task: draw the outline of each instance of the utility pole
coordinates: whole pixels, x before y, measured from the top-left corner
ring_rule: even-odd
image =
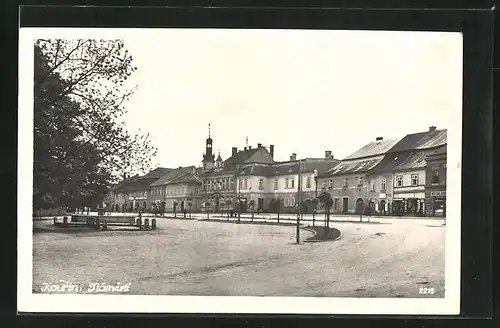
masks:
[[[300,225],[301,205],[301,162],[302,161],[298,160],[298,167],[299,165],[298,172],[298,190],[297,205],[298,209],[297,216],[296,237],[296,241],[298,245],[300,242]]]

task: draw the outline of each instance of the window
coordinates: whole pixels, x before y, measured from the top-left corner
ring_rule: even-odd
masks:
[[[412,176],[411,174],[411,185],[413,186],[417,186],[418,184],[418,176],[417,174],[413,174]]]
[[[359,177],[359,185],[361,185],[362,187],[363,183],[363,177]]]
[[[438,184],[439,182],[439,170],[436,168],[434,168],[432,174],[432,181],[430,181],[434,184]]]
[[[243,181],[241,180],[239,180],[239,188],[240,190],[243,189]]]
[[[260,178],[262,179],[259,179],[259,190],[263,190],[264,189],[263,182],[264,184],[264,179]]]
[[[287,177],[285,180],[285,188],[289,188],[289,180]]]
[[[289,207],[289,200],[290,199],[286,198],[284,200],[284,205],[285,207]]]
[[[292,197],[290,199],[290,205],[289,203],[290,207],[294,207],[295,205],[295,199],[296,198]]]
[[[244,189],[246,190],[248,187],[248,179],[244,179]]]
[[[372,180],[370,182],[370,189],[372,192],[375,191],[375,182],[376,181]]]
[[[310,176],[306,178],[306,188],[311,188],[311,178]]]
[[[274,190],[278,190],[278,179],[274,179]]]
[[[344,185],[344,187],[347,187],[348,185],[348,178],[345,178]]]
[[[402,187],[403,185],[403,176],[397,176],[396,179],[396,187]]]
[[[333,187],[333,180],[330,180],[329,183],[329,189],[332,189]]]
[[[195,194],[198,194],[198,188],[195,188],[194,191]]]
[[[382,179],[381,186],[381,191],[385,191],[386,189],[386,180],[384,179]]]
[[[339,210],[340,200],[339,198],[335,198],[334,201],[334,211],[338,212]]]
[[[325,180],[323,180],[323,189],[327,189],[326,188],[327,181]]]
[[[292,177],[291,182],[291,188],[292,188],[296,187],[294,185],[294,180]]]

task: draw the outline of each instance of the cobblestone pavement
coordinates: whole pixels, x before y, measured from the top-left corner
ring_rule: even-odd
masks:
[[[61,280],[85,286],[95,282],[111,285],[130,283],[130,294],[195,295],[300,296],[359,297],[444,297],[444,228],[440,219],[434,226],[430,220],[401,220],[394,224],[363,224],[348,222],[333,222],[332,225],[343,232],[341,240],[331,242],[294,244],[296,227],[284,226],[241,224],[225,224],[200,220],[158,219],[157,231],[118,231],[71,233],[34,233],[33,238],[33,292],[40,292],[43,283],[59,284]],[[421,287],[434,288],[435,294],[423,296],[418,293]],[[301,230],[302,240],[312,235],[309,231]]]

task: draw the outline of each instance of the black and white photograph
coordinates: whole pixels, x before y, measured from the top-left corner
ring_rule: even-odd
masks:
[[[18,307],[31,312],[295,313],[388,314],[458,314],[460,302],[462,91],[463,50],[461,33],[413,31],[206,29],[156,28],[20,28],[19,123],[18,264]]]

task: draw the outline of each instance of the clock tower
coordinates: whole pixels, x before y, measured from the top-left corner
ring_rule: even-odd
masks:
[[[202,160],[204,170],[209,170],[213,168],[214,167],[215,157],[213,153],[213,141],[210,135],[210,122],[209,124],[208,137],[206,140],[206,149],[204,154],[203,155],[203,162]]]

